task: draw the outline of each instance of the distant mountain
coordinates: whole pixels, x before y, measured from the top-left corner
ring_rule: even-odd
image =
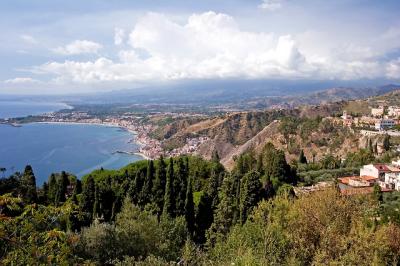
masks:
[[[390,85],[370,87],[356,86],[352,87],[336,86],[335,82],[330,83],[324,82],[278,81],[213,81],[184,84],[169,85],[148,87],[134,90],[125,90],[109,92],[95,95],[90,95],[80,98],[84,102],[94,103],[147,104],[170,104],[200,106],[224,109],[241,110],[261,110],[269,108],[291,108],[302,105],[315,105],[323,103],[345,100],[360,99],[368,97],[380,95],[400,88],[400,85]]]

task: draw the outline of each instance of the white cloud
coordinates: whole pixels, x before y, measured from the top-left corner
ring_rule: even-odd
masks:
[[[77,61],[51,62],[33,68],[34,73],[50,74],[55,76],[54,80],[60,83],[76,82],[86,84],[104,82],[138,82],[186,79],[239,78],[284,79],[354,79],[388,77],[398,77],[399,61],[385,63],[375,59],[379,55],[369,46],[347,43],[340,45],[326,41],[317,34],[309,33],[302,36],[284,35],[280,36],[269,32],[253,32],[241,30],[234,18],[228,15],[211,12],[191,15],[185,23],[178,23],[163,14],[150,13],[139,19],[128,37],[128,43],[132,48],[118,51],[116,59],[100,57],[92,61],[81,62]],[[77,41],[61,49],[66,55],[83,52],[92,52],[101,48],[101,45],[89,41],[90,45],[79,45],[88,41]],[[316,45],[326,47],[323,49],[313,49]],[[120,38],[115,43],[122,43],[124,38]]]
[[[279,9],[282,8],[282,1],[280,0],[263,0],[261,4],[258,7],[262,9],[264,9],[270,11],[274,11]]]
[[[114,31],[114,44],[116,45],[120,45],[124,42],[125,38],[125,30],[120,28],[115,28]]]
[[[400,58],[395,59],[397,60],[393,60],[388,63],[387,68],[387,74],[386,74],[388,78],[400,79]]]
[[[35,79],[28,77],[17,77],[17,78],[5,80],[4,83],[13,84],[20,84],[35,83],[39,83],[39,81]]]
[[[25,34],[21,35],[20,34],[20,38],[25,42],[29,44],[37,44],[38,42],[33,36]]]
[[[72,55],[96,53],[102,48],[102,45],[98,43],[86,40],[76,40],[65,46],[54,48],[52,51],[59,54],[64,55]]]

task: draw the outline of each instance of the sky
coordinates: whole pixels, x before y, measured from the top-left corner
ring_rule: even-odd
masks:
[[[1,0],[0,7],[0,94],[58,94],[103,91],[128,88],[138,88],[155,83],[206,80],[254,79],[259,80],[338,80],[351,82],[357,80],[387,83],[400,82],[400,0],[337,0],[333,1],[311,0],[157,0],[83,0]]]

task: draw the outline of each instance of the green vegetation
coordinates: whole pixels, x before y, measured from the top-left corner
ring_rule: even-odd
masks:
[[[385,195],[378,189],[372,195],[348,198],[340,196],[335,188],[298,198],[293,194],[293,186],[300,182],[314,181],[325,171],[335,177],[356,168],[345,167],[337,158],[329,155],[319,163],[307,163],[303,155],[295,165],[289,165],[286,161],[284,152],[268,143],[260,154],[246,153],[236,158],[234,171],[228,173],[218,161],[216,152],[211,161],[191,156],[136,162],[118,170],[96,170],[84,177],[82,183],[69,173],[52,174],[41,189],[36,189],[33,170],[28,165],[22,174],[18,173],[0,180],[0,247],[1,263],[5,265],[30,265],[40,264],[63,265],[169,265],[176,262],[186,265],[315,265],[329,264],[352,265],[391,265],[400,260],[400,245],[395,241],[400,235],[397,194]],[[365,155],[352,155],[351,165]]]

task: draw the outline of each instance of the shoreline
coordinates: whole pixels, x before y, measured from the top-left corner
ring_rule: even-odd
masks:
[[[133,143],[137,144],[138,146],[142,147],[146,145],[139,141],[137,141],[135,137],[138,135],[138,132],[123,126],[105,123],[96,123],[76,122],[71,121],[65,122],[61,122],[47,121],[49,122],[43,121],[38,121],[40,122],[36,122],[26,123],[29,124],[50,124],[71,125],[91,125],[108,127],[113,128],[118,128],[128,132],[134,136],[128,142],[128,144]],[[113,153],[122,153],[131,155],[135,155],[139,156],[143,158],[143,160],[151,160],[151,158],[140,152],[136,151],[129,152],[123,151],[116,151]],[[23,126],[23,123],[18,125]]]

